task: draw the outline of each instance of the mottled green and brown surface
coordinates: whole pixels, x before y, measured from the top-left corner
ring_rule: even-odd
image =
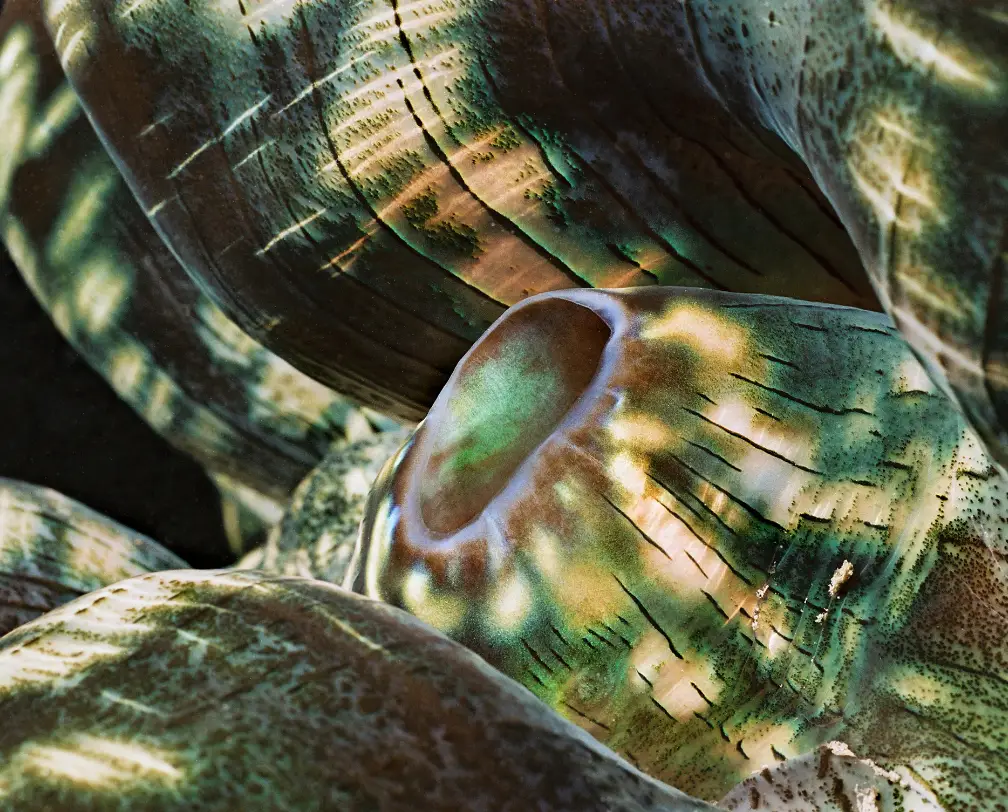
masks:
[[[196,0],[14,0],[0,16],[0,205],[5,243],[58,327],[152,425],[215,472],[230,500],[237,547],[337,440],[249,566],[347,580],[457,638],[649,774],[732,808],[985,810],[1008,795],[1008,679],[1004,451],[1005,254],[1008,9],[1003,0],[852,3],[540,0],[257,0],[221,5]],[[0,793],[13,804],[124,808],[208,803],[416,807],[416,787],[432,788],[442,808],[687,808],[473,658],[394,610],[312,583],[252,574],[170,574],[113,586],[0,641],[0,700],[15,722],[0,731]],[[12,618],[163,561],[123,530],[11,485],[25,529],[9,528]],[[420,417],[449,380],[422,427],[385,470],[356,549],[354,529],[371,476],[398,439],[327,386],[404,416]],[[575,292],[518,306],[457,362],[503,310],[542,290],[629,286],[639,293]]]
[[[315,578],[340,585],[354,569],[359,528],[371,487],[382,466],[394,455],[408,438],[408,432],[404,429],[386,431],[353,444],[336,446],[295,490],[284,518],[272,529],[264,543],[242,558],[236,566],[240,569],[259,569],[271,573]]]
[[[320,582],[247,573],[205,573],[178,571],[140,577],[93,593],[0,639],[0,802],[6,810],[229,810],[240,809],[455,812],[462,809],[489,812],[683,812],[710,808],[643,776],[477,657],[402,612]]]
[[[401,606],[465,643],[650,774],[701,797],[716,800],[741,778],[837,738],[865,757],[910,767],[949,809],[978,809],[1008,790],[1008,681],[1005,481],[959,413],[935,387],[885,316],[852,309],[692,290],[556,293],[516,309],[489,332],[460,367],[403,455],[387,468],[362,533],[367,559],[356,583],[370,595]],[[524,399],[524,389],[499,389],[497,410],[459,410],[489,376],[509,376],[498,364],[514,356],[540,370],[558,353],[553,327],[575,302],[613,331],[583,396],[499,483],[475,512],[437,510],[464,501],[470,473],[482,488],[484,470],[467,473],[460,461],[498,436],[509,393]],[[459,476],[432,494],[427,485],[444,468]],[[538,319],[546,346],[533,353],[529,333]],[[536,381],[556,384],[546,370]]]
[[[311,375],[389,409],[420,418],[462,353],[506,307],[533,293],[570,286],[699,285],[872,306],[875,297],[843,228],[801,165],[770,133],[755,134],[729,115],[701,84],[672,10],[534,2],[272,2],[218,5],[97,1],[52,5],[49,24],[68,74],[161,234],[239,324]],[[644,25],[666,39],[640,43]],[[661,51],[661,69],[647,63]]]
[[[153,428],[210,469],[282,500],[324,455],[331,442],[369,434],[368,419],[342,397],[305,376],[247,336],[199,291],[152,227],[93,130],[63,74],[34,0],[7,0],[0,18],[0,153],[0,234],[25,279],[62,334]]]
[[[905,769],[887,770],[865,759],[860,759],[842,743],[832,741],[806,756],[782,763],[765,770],[741,783],[719,802],[718,807],[735,812],[754,812],[761,809],[776,812],[903,812],[940,812],[943,808],[929,789],[911,772]],[[989,808],[995,808],[997,801],[993,796]]]
[[[130,0],[81,0],[50,4],[49,26],[69,75],[166,241],[241,325],[310,374],[388,407],[419,417],[456,359],[499,312],[533,292],[570,286],[696,285],[872,307],[875,293],[939,380],[949,382],[986,443],[1001,456],[1003,263],[1008,177],[1004,148],[1008,13],[1001,0],[819,4],[793,0],[767,10],[763,3],[464,0],[427,3],[323,1],[209,5]]]
[[[53,609],[87,593],[132,576],[187,566],[183,560],[154,542],[54,491],[0,478],[0,636]]]

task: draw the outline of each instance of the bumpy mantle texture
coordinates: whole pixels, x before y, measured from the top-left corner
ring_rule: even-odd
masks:
[[[1008,4],[1003,0],[711,2],[685,0],[10,0],[0,6],[0,235],[32,291],[65,337],[159,434],[200,462],[218,483],[236,566],[202,573],[160,545],[48,489],[0,479],[0,808],[15,810],[692,810],[913,811],[1004,810],[1008,791],[1008,301],[1003,279],[1008,248]]]

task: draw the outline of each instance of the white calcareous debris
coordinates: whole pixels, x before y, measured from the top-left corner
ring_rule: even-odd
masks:
[[[852,576],[854,572],[854,566],[850,561],[845,559],[843,563],[839,566],[832,576],[829,587],[829,594],[831,598],[836,598],[842,588]]]
[[[775,812],[947,812],[928,788],[904,768],[887,769],[868,759],[858,757],[848,745],[841,741],[831,741],[810,753],[782,762],[747,779],[738,785],[718,804],[719,808],[736,812],[752,812],[769,809]]]

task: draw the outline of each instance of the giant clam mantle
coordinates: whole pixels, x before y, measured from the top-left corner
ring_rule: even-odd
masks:
[[[0,13],[0,199],[3,240],[58,328],[154,428],[213,472],[234,516],[235,571],[196,573],[165,549],[48,490],[0,482],[0,684],[0,797],[5,808],[552,809],[998,810],[1008,795],[1005,535],[1004,324],[1008,6],[1002,2],[755,2],[551,0],[239,0],[8,0]],[[264,526],[267,543],[245,549]]]

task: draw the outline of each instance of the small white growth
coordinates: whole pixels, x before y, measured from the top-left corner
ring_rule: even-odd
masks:
[[[855,794],[858,812],[881,812],[878,804],[879,794],[876,788],[869,786],[865,787],[855,786]]]
[[[759,624],[760,614],[762,603],[769,590],[769,583],[766,583],[757,589],[755,594],[758,601],[752,614],[751,628],[754,633],[758,630]]]
[[[854,571],[853,563],[845,559],[843,563],[839,566],[832,576],[829,587],[829,594],[831,598],[836,598],[844,584],[852,577]]]
[[[906,788],[910,788],[910,784],[896,771],[884,769],[869,759],[863,758],[859,758],[847,744],[837,740],[826,743],[825,747],[835,756],[856,759],[861,763],[869,766],[876,775],[893,784],[900,785]]]
[[[856,758],[856,755],[850,747],[845,743],[838,740],[834,740],[827,743],[825,746],[833,755]]]

